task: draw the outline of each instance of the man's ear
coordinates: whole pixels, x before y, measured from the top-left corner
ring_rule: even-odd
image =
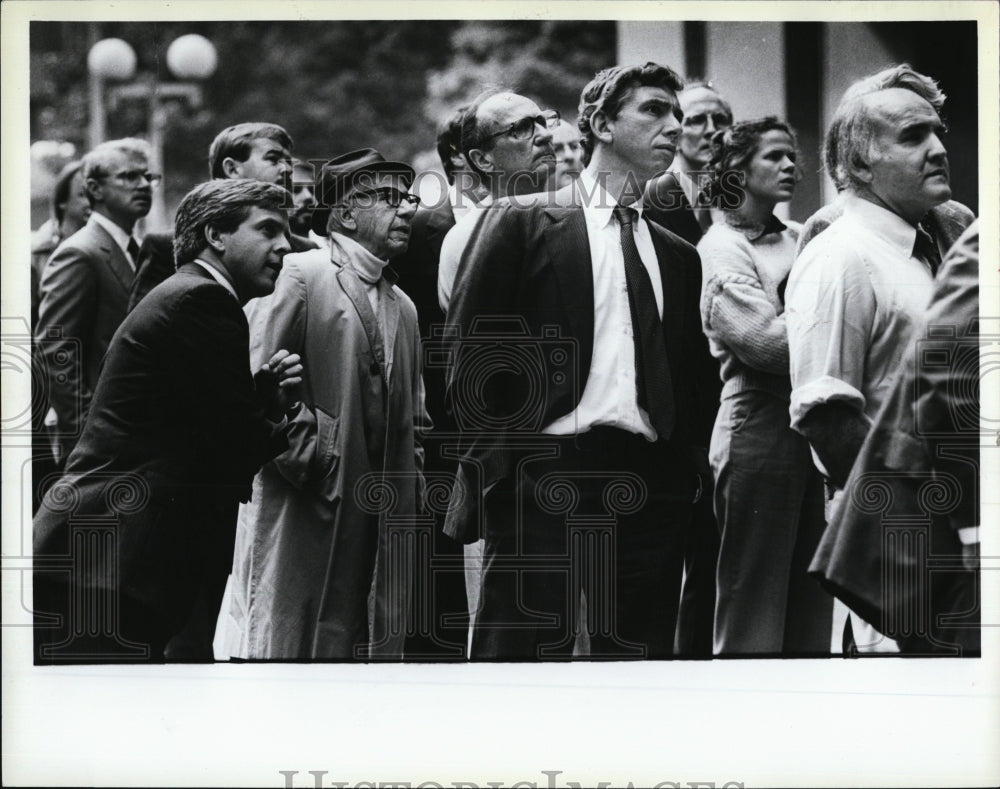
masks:
[[[864,160],[859,154],[855,152],[848,156],[848,158],[845,169],[856,180],[868,185],[872,184],[873,176],[870,163]]]
[[[225,248],[225,240],[221,231],[215,225],[209,224],[205,226],[203,233],[206,243],[213,251],[220,255],[224,254]]]
[[[335,206],[331,209],[330,218],[327,225],[327,234],[332,230],[338,230],[342,229],[352,231],[357,231],[357,222],[353,207],[349,204],[344,204]],[[336,223],[330,221],[336,217]]]
[[[480,149],[471,149],[467,155],[471,164],[481,171],[486,172],[493,172],[496,168],[490,154]]]
[[[222,162],[222,169],[226,178],[231,179],[240,177],[241,171],[240,163],[231,157],[225,157]]]
[[[611,144],[613,141],[613,121],[611,121],[603,110],[597,110],[590,116],[590,126],[593,136],[596,140],[606,144]]]
[[[88,197],[88,201],[91,207],[103,201],[103,184],[99,179],[91,178],[86,180],[85,185],[85,190]]]

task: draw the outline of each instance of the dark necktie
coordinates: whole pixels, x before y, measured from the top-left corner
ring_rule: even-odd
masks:
[[[139,253],[139,246],[134,237],[130,236],[127,246],[127,250],[132,260],[133,266],[137,265]]]
[[[916,229],[916,237],[913,250],[913,256],[929,265],[932,272],[932,276],[936,276],[942,262],[939,250],[936,243],[930,234],[924,229],[922,225],[918,225]]]
[[[652,425],[662,440],[670,439],[675,423],[675,406],[662,326],[650,277],[643,264],[634,237],[633,224],[637,215],[634,209],[619,206],[613,209],[620,226],[620,233],[635,346],[636,382],[638,403],[648,414]]]

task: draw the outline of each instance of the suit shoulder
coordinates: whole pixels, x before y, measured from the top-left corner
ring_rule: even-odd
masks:
[[[651,234],[658,237],[664,243],[670,246],[673,251],[688,259],[696,260],[699,258],[696,247],[672,231],[653,221],[648,221],[647,225],[650,229]]]

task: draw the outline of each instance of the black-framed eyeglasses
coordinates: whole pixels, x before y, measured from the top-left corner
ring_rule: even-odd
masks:
[[[117,173],[107,176],[114,179],[127,186],[132,187],[138,186],[144,182],[148,182],[151,187],[155,188],[161,183],[162,179],[161,174],[140,170],[130,170]]]
[[[561,116],[556,110],[546,110],[540,115],[524,117],[500,130],[488,135],[483,138],[483,142],[505,135],[516,141],[524,141],[534,136],[536,126],[540,126],[544,129],[551,130],[557,128]]]
[[[363,203],[367,201],[359,201],[358,198],[372,197],[385,202],[388,207],[397,209],[404,203],[415,208],[421,203],[419,196],[411,193],[405,192],[389,187],[383,187],[371,190],[356,190],[351,196],[357,202]],[[369,204],[363,207],[370,207]]]
[[[682,119],[682,126],[696,131],[702,131],[707,125],[710,118],[712,120],[714,128],[719,129],[727,128],[732,125],[733,120],[731,114],[724,112],[709,113],[703,112],[698,114],[684,116]]]

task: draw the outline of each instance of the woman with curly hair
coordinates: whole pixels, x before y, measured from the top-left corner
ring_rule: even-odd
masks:
[[[789,427],[790,384],[788,346],[782,297],[783,285],[792,266],[799,226],[783,224],[772,214],[777,203],[791,200],[797,180],[795,134],[789,125],[775,117],[735,125],[713,136],[711,168],[715,221],[697,246],[703,264],[702,321],[713,355],[719,359],[723,384],[721,407],[713,431],[710,454],[715,480],[715,511],[721,534],[714,629],[714,653],[729,655],[764,654],[782,655],[830,653],[832,601],[805,572],[824,527],[823,482],[812,462],[808,442]]]

